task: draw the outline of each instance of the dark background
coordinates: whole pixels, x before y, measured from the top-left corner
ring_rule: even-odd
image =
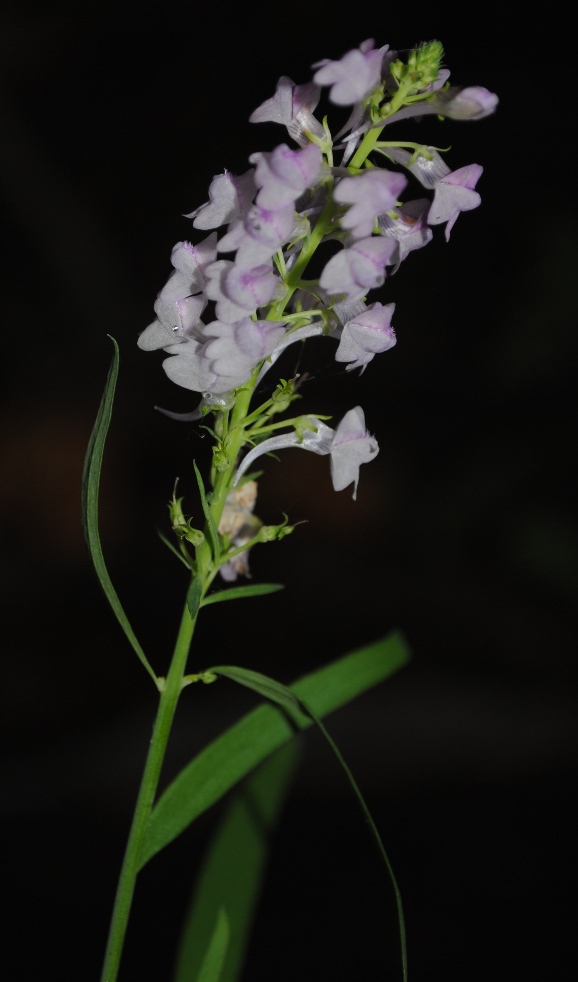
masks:
[[[228,661],[267,672],[285,682],[399,626],[414,652],[408,669],[332,717],[331,728],[367,796],[391,857],[406,904],[412,980],[546,979],[559,975],[569,949],[567,892],[572,888],[573,781],[576,762],[574,600],[578,577],[578,531],[574,501],[577,212],[565,118],[570,81],[562,75],[567,31],[558,19],[555,37],[535,36],[530,22],[508,23],[491,11],[412,4],[400,11],[372,1],[346,13],[327,3],[227,7],[121,1],[3,8],[0,65],[3,357],[0,496],[3,633],[1,704],[4,956],[14,980],[53,976],[63,982],[98,978],[115,883],[155,706],[153,689],[108,610],[88,563],[79,525],[81,464],[109,364],[111,333],[121,345],[121,375],[103,475],[102,532],[109,569],[139,638],[159,672],[164,672],[187,583],[157,536],[177,474],[190,512],[196,508],[190,461],[207,457],[201,432],[155,414],[154,403],[184,412],[195,396],[168,383],[157,356],[140,352],[134,344],[170,271],[170,247],[193,232],[182,215],[206,200],[210,178],[225,168],[242,174],[249,154],[287,140],[284,130],[246,122],[282,73],[306,82],[313,61],[342,54],[368,36],[399,49],[438,36],[455,84],[482,84],[501,95],[498,113],[478,123],[407,123],[402,135],[447,148],[452,167],[481,163],[482,208],[460,218],[447,245],[440,230],[427,250],[413,254],[379,296],[395,303],[398,344],[359,377],[340,373],[324,352],[314,352],[314,380],[304,388],[304,411],[340,415],[360,402],[382,449],[376,462],[362,470],[358,501],[333,493],[326,460],[292,452],[267,465],[258,511],[266,521],[309,519],[291,538],[252,554],[254,580],[282,580],[284,593],[205,616],[199,630],[194,665]],[[309,735],[300,776],[283,820],[246,971],[246,980],[399,979],[393,902],[362,820],[325,748]],[[142,877],[121,978],[163,982],[171,978],[171,957],[184,905],[217,808],[146,868]],[[225,683],[184,693],[166,778],[254,702],[249,695]]]

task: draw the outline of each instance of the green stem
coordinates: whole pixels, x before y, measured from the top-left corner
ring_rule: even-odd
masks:
[[[119,880],[103,968],[101,982],[116,982],[139,866],[140,854],[150,813],[153,805],[168,740],[186,668],[186,664],[196,621],[192,620],[185,606],[168,675],[161,693],[150,746],[144,770]]]

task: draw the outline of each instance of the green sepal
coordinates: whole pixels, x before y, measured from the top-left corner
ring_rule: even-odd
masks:
[[[119,364],[119,351],[117,341],[111,337],[114,348],[113,357],[96,419],[88,445],[83,468],[81,501],[82,519],[84,534],[96,574],[107,599],[117,619],[133,649],[156,684],[157,680],[156,675],[135,635],[118,597],[107,570],[100,540],[98,522],[98,499],[103,453],[111,418]]]
[[[207,851],[181,935],[174,982],[198,982],[200,969],[205,963],[211,946],[216,947],[215,936],[218,929],[213,926],[224,910],[228,920],[229,931],[219,982],[235,982],[240,976],[272,838],[299,756],[299,746],[292,741],[271,756],[244,782],[221,820]]]
[[[201,607],[217,603],[238,599],[242,599],[269,594],[285,589],[282,584],[271,584],[263,583],[251,585],[235,587],[215,592],[203,598],[200,604]]]
[[[291,723],[286,713],[271,705],[261,705],[217,738],[186,766],[166,789],[152,810],[144,838],[139,864],[141,868],[238,782],[274,751],[292,739],[296,730],[305,729],[311,725],[311,720],[299,713]],[[395,633],[386,638],[362,648],[295,682],[290,688],[295,696],[306,703],[319,718],[346,704],[395,672],[408,661],[409,652],[402,635]]]

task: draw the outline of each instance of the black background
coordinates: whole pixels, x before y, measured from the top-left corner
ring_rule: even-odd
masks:
[[[252,554],[254,580],[282,580],[284,593],[207,615],[199,629],[194,665],[233,662],[288,680],[399,626],[414,652],[411,665],[385,685],[334,715],[330,727],[367,796],[396,870],[406,905],[411,979],[496,980],[555,977],[565,962],[573,832],[573,776],[576,763],[574,597],[578,580],[578,532],[574,502],[577,212],[565,113],[571,102],[563,24],[551,38],[484,10],[412,4],[399,11],[372,1],[346,13],[329,4],[252,5],[234,10],[173,2],[4,7],[0,72],[3,356],[0,496],[3,633],[1,704],[4,959],[14,980],[51,976],[62,981],[98,978],[114,887],[155,706],[153,689],[121,634],[93,578],[81,536],[78,505],[82,460],[111,356],[108,332],[121,344],[121,375],[103,475],[102,534],[111,573],[137,634],[160,674],[165,668],[187,583],[158,538],[176,475],[194,513],[191,459],[207,459],[201,432],[154,414],[154,403],[185,411],[195,397],[167,382],[157,356],[140,352],[134,343],[168,274],[171,245],[193,233],[182,215],[206,200],[210,178],[224,168],[243,173],[249,154],[286,140],[284,131],[246,122],[282,73],[306,82],[316,59],[339,56],[368,36],[399,49],[438,36],[454,83],[484,85],[501,96],[497,115],[474,124],[408,122],[403,135],[447,148],[452,168],[480,162],[482,208],[460,218],[447,245],[440,230],[427,250],[413,254],[379,296],[395,303],[398,344],[359,377],[337,371],[324,350],[315,350],[303,410],[337,416],[360,402],[381,449],[376,463],[362,469],[358,501],[332,491],[326,460],[288,451],[261,481],[259,513],[266,521],[309,519],[291,538]],[[284,815],[247,963],[246,980],[399,978],[393,902],[362,820],[325,748],[309,735],[301,773]],[[121,978],[168,981],[182,912],[217,807],[149,866],[142,875]],[[255,701],[222,682],[184,693],[165,779]]]

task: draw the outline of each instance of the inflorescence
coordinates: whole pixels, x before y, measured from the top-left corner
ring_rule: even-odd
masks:
[[[381,140],[384,127],[411,117],[429,114],[460,120],[481,119],[495,110],[498,98],[483,87],[450,87],[438,41],[420,45],[404,56],[369,39],[337,61],[318,61],[312,81],[299,86],[283,75],[274,94],[251,114],[251,123],[272,121],[285,126],[297,149],[282,143],[270,152],[255,152],[249,159],[252,166],[239,177],[226,171],[212,179],[208,201],[190,213],[194,229],[211,233],[196,245],[179,241],[170,256],[174,270],[155,302],[156,318],[137,340],[143,350],[163,349],[169,357],[162,364],[172,382],[202,395],[198,409],[180,419],[199,419],[209,413],[227,421],[240,392],[253,391],[288,345],[319,335],[336,341],[335,360],[361,372],[375,356],[397,343],[391,321],[396,304],[366,303],[368,293],[382,286],[388,272],[395,272],[409,254],[431,242],[434,226],[444,224],[446,241],[460,213],[476,208],[481,201],[476,186],[483,169],[475,163],[451,171],[438,149],[414,142]],[[280,381],[269,400],[242,421],[243,437],[237,447],[253,446],[236,471],[234,487],[258,455],[292,445],[330,456],[334,488],[338,491],[353,483],[355,497],[361,464],[378,454],[377,440],[367,432],[362,408],[351,409],[334,431],[317,417],[305,416],[271,424],[271,416],[286,409],[296,397],[296,383]],[[329,101],[352,109],[347,122],[333,138],[326,119],[321,122],[314,115],[324,85],[329,87]],[[317,248],[330,241],[334,250],[317,279],[303,279]],[[221,444],[216,451],[217,471],[228,466],[226,430],[221,424]],[[412,178],[430,195],[411,196]]]

